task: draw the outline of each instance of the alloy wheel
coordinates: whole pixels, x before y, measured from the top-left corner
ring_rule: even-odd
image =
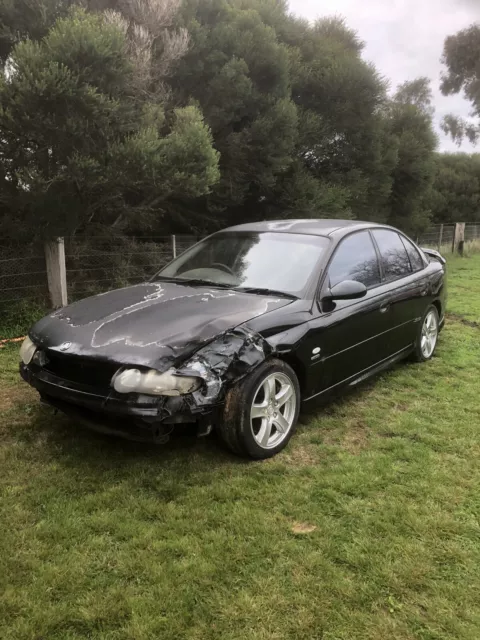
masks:
[[[421,343],[420,345],[422,354],[425,359],[429,359],[433,353],[437,342],[438,334],[438,325],[437,316],[434,310],[430,310],[425,317],[422,328],[421,339]]]
[[[297,399],[295,388],[292,381],[287,375],[278,372],[271,374],[264,379],[255,392],[250,414],[251,429],[256,443],[263,448],[268,449],[278,446],[288,435],[294,423]]]

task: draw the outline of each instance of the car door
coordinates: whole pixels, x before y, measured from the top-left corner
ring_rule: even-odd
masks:
[[[430,297],[432,285],[429,277],[427,273],[427,264],[422,257],[418,249],[411,240],[402,234],[399,234],[402,241],[406,249],[412,269],[412,281],[416,282],[417,286],[414,298],[414,313],[415,317],[414,321],[415,327],[414,326],[415,333],[414,340],[416,337],[417,323],[421,320],[427,306],[431,301]]]
[[[308,359],[308,395],[313,396],[329,390],[359,375],[386,357],[388,352],[384,333],[389,330],[389,291],[382,286],[382,279],[378,255],[369,231],[360,231],[352,234],[343,239],[337,247],[327,268],[326,275],[320,293],[316,315],[311,321],[307,347]],[[344,280],[355,280],[363,283],[367,288],[367,293],[363,298],[325,303],[321,299],[327,289]]]
[[[419,255],[416,260],[414,252],[415,247],[399,234],[395,230],[385,229],[373,229],[372,234],[380,254],[383,278],[382,288],[388,295],[389,308],[388,313],[392,325],[389,333],[388,346],[389,353],[393,354],[415,342],[418,324],[425,308],[425,297],[428,291],[428,282],[424,272],[424,265]]]

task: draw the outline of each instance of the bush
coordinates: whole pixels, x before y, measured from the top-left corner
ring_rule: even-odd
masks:
[[[43,305],[37,302],[22,300],[12,304],[2,311],[0,319],[0,339],[16,338],[25,335],[33,324],[47,313],[48,309]]]

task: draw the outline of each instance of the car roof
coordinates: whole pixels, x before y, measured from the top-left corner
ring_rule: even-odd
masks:
[[[237,231],[246,232],[271,232],[297,234],[303,234],[323,236],[329,236],[337,232],[350,232],[355,230],[381,226],[383,227],[390,228],[385,225],[380,225],[376,223],[354,220],[322,219],[286,219],[280,220],[263,221],[238,225],[224,229],[219,233],[226,232]]]

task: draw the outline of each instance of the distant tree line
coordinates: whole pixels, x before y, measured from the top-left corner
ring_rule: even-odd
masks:
[[[480,156],[438,154],[429,79],[418,78],[388,92],[388,80],[361,57],[363,44],[340,18],[323,18],[312,24],[291,14],[283,0],[0,0],[0,232],[3,237],[50,237],[75,233],[165,234],[170,233],[203,233],[237,222],[269,218],[308,217],[350,217],[391,223],[416,233],[431,222],[479,218]],[[457,49],[447,43],[444,61],[450,74],[442,83],[446,93],[462,90],[471,80],[468,68],[462,75],[452,57]],[[471,130],[452,117],[443,124],[457,140]]]
[[[444,95],[454,95],[462,93],[471,104],[472,110],[469,119],[463,119],[451,114],[445,117],[442,124],[443,128],[459,146],[464,139],[476,144],[480,134],[480,24],[473,25],[446,38],[442,58],[445,70],[442,76],[441,89]],[[480,154],[439,154],[436,158],[434,180],[430,203],[432,219],[436,222],[449,222],[453,219],[480,223]]]
[[[480,223],[480,154],[450,153],[448,154],[436,154],[434,180],[428,199],[428,205],[430,209],[433,223],[444,223],[464,221]]]

